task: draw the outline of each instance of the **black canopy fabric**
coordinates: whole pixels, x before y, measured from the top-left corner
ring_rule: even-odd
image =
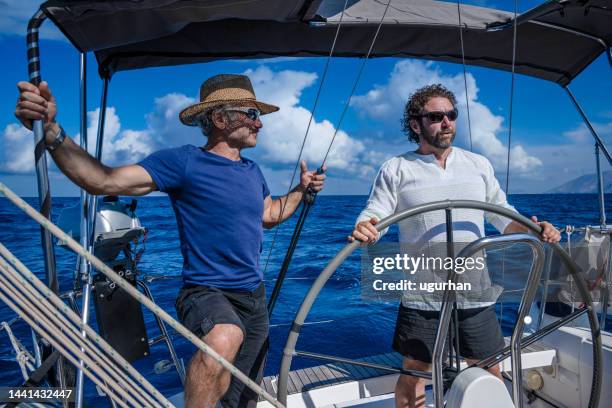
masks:
[[[80,52],[94,51],[100,67],[100,75],[109,77],[119,71],[149,67],[184,64],[224,59],[261,58],[280,56],[328,56],[341,17],[343,21],[333,56],[346,57],[362,57],[366,55],[387,4],[387,0],[350,0],[343,16],[344,0],[244,0],[233,1],[213,0],[152,0],[141,2],[129,0],[105,1],[65,1],[51,0],[40,6]],[[604,51],[610,56],[612,37],[612,0],[558,0],[546,3],[519,16],[517,20],[516,72],[566,85]],[[410,57],[462,63],[457,2],[425,0],[392,0],[371,53],[371,57]],[[506,70],[511,70],[513,46],[513,13],[461,4],[465,59],[467,64]]]

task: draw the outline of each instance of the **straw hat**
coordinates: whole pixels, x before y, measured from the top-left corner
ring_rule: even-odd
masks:
[[[250,107],[254,107],[260,110],[262,115],[274,112],[280,109],[276,106],[257,101],[255,95],[250,79],[246,75],[224,74],[211,77],[202,84],[200,90],[200,102],[190,106],[181,111],[179,115],[180,120],[183,124],[191,126],[197,126],[195,119],[202,113],[216,106],[228,104],[238,107],[243,106]]]

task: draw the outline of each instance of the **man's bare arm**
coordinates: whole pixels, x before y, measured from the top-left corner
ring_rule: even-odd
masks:
[[[316,171],[309,171],[305,162],[303,160],[300,164],[301,169],[300,178],[300,183],[286,195],[277,199],[272,199],[269,195],[264,201],[263,223],[264,228],[271,228],[291,217],[299,205],[308,188],[310,188],[317,193],[323,189],[324,181],[326,177],[324,173],[326,169],[324,165],[320,174]]]
[[[70,180],[90,193],[97,195],[126,195],[135,196],[148,194],[156,189],[156,185],[147,171],[139,165],[130,165],[113,168],[104,165],[67,137],[63,143],[50,154],[59,168]],[[54,123],[45,126],[47,142],[56,135],[60,127]]]
[[[272,199],[269,195],[264,202],[264,207],[263,224],[264,228],[271,228],[291,217],[301,202],[305,189],[302,189],[299,185],[288,194],[278,199]]]
[[[132,165],[113,168],[104,165],[90,155],[67,136],[63,143],[58,146],[51,154],[58,167],[70,180],[90,193],[98,195],[143,195],[155,190],[156,186],[151,177],[145,169],[137,165]],[[56,102],[46,82],[42,82],[38,87],[28,82],[23,81],[16,84],[20,94],[15,111],[15,115],[27,129],[32,129],[33,120],[45,120],[45,141],[48,145],[53,143],[60,129],[59,125],[55,122],[57,111]]]

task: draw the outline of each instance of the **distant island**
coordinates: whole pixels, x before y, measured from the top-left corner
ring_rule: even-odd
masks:
[[[581,176],[559,186],[547,191],[547,193],[597,193],[597,178],[595,173]],[[612,170],[603,172],[604,186],[604,193],[612,193]]]

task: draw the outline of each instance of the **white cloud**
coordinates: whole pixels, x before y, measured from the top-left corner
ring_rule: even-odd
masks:
[[[533,193],[544,193],[571,180],[586,174],[594,173],[596,168],[593,151],[593,145],[590,143],[568,143],[564,144],[554,143],[556,144],[533,146],[531,149],[533,153],[542,160],[542,166],[537,172],[517,174],[511,172],[510,179],[510,193],[520,193],[524,192]],[[501,177],[505,177],[505,172],[499,173]],[[604,171],[608,169],[604,162]]]
[[[571,141],[577,143],[582,143],[592,141],[594,141],[593,137],[590,131],[584,123],[582,123],[574,129],[567,131],[562,134]],[[604,140],[612,138],[612,122],[607,123],[594,123],[592,124],[595,130],[600,137]]]
[[[33,171],[35,166],[34,155],[34,137],[32,132],[19,124],[13,123],[7,126],[3,132],[3,142],[4,162],[0,169],[5,172],[12,173],[28,173]]]
[[[134,163],[139,161],[154,151],[150,136],[147,130],[133,130],[127,129],[122,131],[120,120],[114,107],[107,107],[106,112],[103,149],[102,162],[108,165],[122,165]],[[99,116],[100,110],[98,107],[96,110],[87,112],[88,122],[88,150],[90,154],[94,155],[96,144],[95,142],[99,124]],[[75,142],[80,143],[80,133],[75,136]]]
[[[306,88],[313,85],[317,78],[316,74],[289,70],[274,72],[266,66],[261,66],[254,70],[248,70],[244,73],[251,78],[258,99],[279,106],[281,110],[264,118],[264,126],[259,136],[258,147],[262,152],[262,157],[265,162],[278,163],[295,163],[310,119],[311,111],[299,105],[302,93]],[[364,144],[360,141],[352,138],[344,131],[338,131],[326,162],[328,167],[347,171],[352,173],[374,171],[371,167],[364,169],[362,154],[365,150]],[[302,158],[312,167],[318,166],[322,161],[334,135],[335,129],[334,125],[327,120],[318,120],[314,117],[311,123]]]
[[[179,120],[178,116],[181,110],[197,101],[195,99],[179,93],[171,93],[161,97],[155,98],[155,106],[154,110],[146,115],[147,130],[153,139],[155,150],[165,147],[183,145],[185,144],[202,145],[205,140],[198,128],[191,127],[183,125]]]
[[[444,74],[435,63],[406,60],[397,63],[390,75],[387,83],[383,85],[375,85],[373,89],[365,94],[353,97],[352,104],[358,110],[361,115],[370,117],[377,120],[397,124],[402,116],[405,104],[411,94],[417,89],[428,84],[441,83],[448,88],[455,94],[461,115],[458,121],[458,142],[469,147],[469,135],[466,104],[466,92],[463,74],[452,76]],[[503,117],[496,115],[486,106],[478,100],[478,89],[475,78],[468,72],[467,77],[467,92],[471,117],[471,131],[474,150],[487,156],[497,168],[506,168],[507,147],[500,140],[497,135],[502,129]],[[515,144],[511,150],[511,170],[518,172],[527,172],[539,167],[542,163],[540,159],[527,153],[523,146]],[[398,132],[399,124],[393,130]]]
[[[263,118],[264,125],[258,137],[258,146],[255,153],[262,165],[282,165],[295,164],[310,117],[310,111],[299,105],[303,90],[314,84],[317,78],[316,74],[312,73],[287,70],[275,72],[266,66],[261,66],[254,70],[247,69],[246,73],[251,78],[258,99],[279,106],[281,110]],[[179,93],[171,93],[155,99],[155,109],[145,116],[146,124],[145,129],[135,130],[122,130],[120,120],[114,107],[107,107],[103,161],[107,164],[114,165],[133,163],[159,149],[186,144],[202,145],[206,140],[197,128],[185,126],[178,119],[179,112],[188,105],[195,103],[195,99]],[[353,173],[370,174],[379,163],[372,163],[372,151],[365,152],[364,143],[352,138],[344,131],[338,131],[327,160],[328,167]],[[328,121],[313,118],[302,157],[313,168],[321,163],[335,132],[334,125]],[[98,125],[99,108],[88,113],[89,126],[88,131],[89,139],[94,140]],[[93,142],[89,150],[93,152]]]
[[[264,126],[259,136],[258,146],[253,153],[246,152],[247,156],[254,154],[262,165],[292,169],[298,155],[310,117],[310,111],[299,104],[303,91],[317,82],[317,75],[313,73],[289,70],[275,72],[266,66],[246,71],[253,83],[258,99],[280,106],[280,111],[263,118]],[[185,144],[202,145],[206,140],[198,129],[183,125],[178,118],[179,112],[187,106],[194,103],[196,99],[179,93],[171,93],[155,99],[154,109],[145,116],[145,126],[140,129],[122,129],[120,117],[115,107],[107,107],[106,112],[103,153],[102,159],[105,164],[115,166],[138,162],[149,154],[160,149]],[[334,135],[335,139],[326,162],[328,168],[342,171],[365,178],[371,177],[386,155],[364,147],[364,143],[351,137],[344,131],[337,131],[329,120],[313,118],[302,157],[312,169],[321,163]],[[21,142],[17,143],[12,141],[18,135],[24,139],[24,129],[17,125],[10,125],[5,132],[4,143],[12,143],[18,146],[5,149],[12,151],[19,147],[21,154],[11,161],[11,167],[5,166],[7,171],[33,171],[33,160],[22,159],[22,155],[31,154],[32,148],[25,148]],[[94,154],[100,108],[88,112],[88,150]],[[78,133],[74,138],[78,142],[81,137]],[[34,144],[29,137],[30,145]]]
[[[3,10],[0,16],[0,35],[17,35],[25,37],[27,29],[27,24],[29,20],[38,9],[42,1],[36,0],[5,0],[0,3]],[[64,36],[55,26],[50,20],[46,20],[41,27],[40,36],[41,39],[60,39],[65,40]]]
[[[186,106],[194,102],[194,99],[178,93],[172,93],[155,99],[155,109],[146,115],[146,125],[144,129],[128,129],[122,130],[120,120],[114,107],[108,107],[106,113],[103,152],[102,161],[108,165],[124,165],[138,162],[148,155],[159,149],[186,144],[202,145],[203,137],[197,129],[182,125],[178,119],[178,112]],[[88,149],[92,154],[95,149],[94,139],[97,133],[99,116],[99,108],[93,111],[88,112]]]

